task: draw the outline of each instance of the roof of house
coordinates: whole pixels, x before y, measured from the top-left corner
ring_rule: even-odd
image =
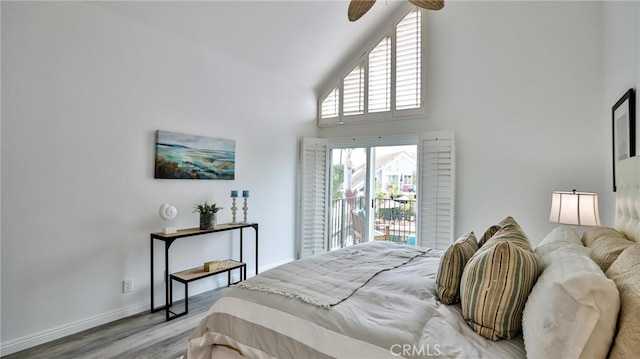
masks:
[[[376,162],[375,160],[376,167],[375,172],[377,172],[390,164],[398,158],[402,156],[407,156],[412,160],[416,161],[415,154],[405,151],[398,151],[387,154],[378,156],[376,156]],[[361,188],[364,184],[366,168],[366,163],[362,163],[362,164],[355,168],[352,175],[352,188]]]

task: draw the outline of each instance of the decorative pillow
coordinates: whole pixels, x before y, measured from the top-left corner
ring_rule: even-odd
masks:
[[[507,223],[502,226],[480,249],[481,250],[488,248],[498,242],[505,241],[510,241],[514,244],[526,250],[533,252],[533,249],[530,243],[528,238],[519,225],[515,221],[512,223]]]
[[[540,259],[533,251],[524,249],[518,244],[521,240],[501,240],[492,242],[493,238],[474,254],[465,267],[461,280],[460,293],[463,317],[474,331],[484,337],[494,341],[513,338],[520,332],[522,321],[522,312],[528,296],[538,276],[541,265]]]
[[[542,256],[545,268],[531,291],[524,309],[522,329],[527,357],[534,358],[606,358],[615,332],[619,301],[618,292],[613,281],[607,278],[597,264],[587,256],[573,248],[585,248],[567,243],[568,248],[563,249],[559,248]],[[563,242],[552,242],[544,245],[561,244]]]
[[[640,323],[638,319],[640,315],[640,243],[637,243],[622,252],[609,268],[605,274],[616,283],[620,297],[620,310],[618,318],[618,329],[613,345],[609,354],[609,358],[615,359],[620,358],[636,358],[640,352]]]
[[[546,244],[559,242],[567,244],[571,244],[580,246],[584,246],[574,226],[560,225],[551,230],[543,239],[538,246],[541,246]]]
[[[535,249],[535,252],[542,258],[547,254],[558,249],[571,249],[580,253],[589,256],[590,250],[583,245],[574,227],[561,225],[556,227],[545,236]]]
[[[448,247],[441,258],[436,278],[437,295],[444,304],[454,304],[459,302],[460,286],[460,279],[465,266],[468,261],[478,248],[476,238],[473,232],[469,232],[461,237]]]
[[[518,224],[512,216],[508,216],[498,223],[498,226],[503,227],[508,224],[513,224],[518,225]]]
[[[582,239],[584,244],[591,249],[590,257],[599,265],[605,273],[609,267],[616,259],[622,251],[634,244],[630,241],[621,233],[612,228],[606,227],[590,227],[585,230]]]
[[[582,242],[585,246],[589,247],[593,246],[594,242],[598,241],[606,237],[621,237],[627,239],[625,235],[610,227],[598,226],[594,226],[592,227],[586,227],[583,234],[582,238]]]
[[[494,234],[498,232],[501,227],[498,225],[493,225],[486,230],[483,235],[478,241],[478,247],[482,247]]]

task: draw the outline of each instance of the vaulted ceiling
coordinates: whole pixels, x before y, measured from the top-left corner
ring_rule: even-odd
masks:
[[[212,1],[94,2],[90,3],[156,28],[226,55],[278,76],[288,78],[310,88],[316,89],[335,68],[362,45],[405,1],[378,1],[368,13],[356,22],[349,22],[347,18],[348,0],[326,1],[301,0],[297,1]]]

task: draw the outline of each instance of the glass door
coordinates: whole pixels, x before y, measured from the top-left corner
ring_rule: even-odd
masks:
[[[376,240],[394,241],[416,245],[415,228],[416,179],[417,169],[417,145],[408,146],[372,146],[345,148],[335,148],[331,149],[330,202],[330,249],[343,248],[354,244]]]
[[[367,169],[367,148],[360,147],[356,148],[335,148],[331,150],[330,201],[330,249],[342,248],[367,241],[365,228],[367,207],[365,204],[368,190],[366,173]]]
[[[407,146],[379,146],[372,148],[372,155],[374,166],[373,178],[375,189],[372,210],[374,214],[373,232],[374,240],[386,240],[416,245],[416,232],[417,150],[416,144]]]

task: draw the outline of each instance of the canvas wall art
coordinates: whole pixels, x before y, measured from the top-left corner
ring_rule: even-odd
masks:
[[[198,179],[221,180],[235,180],[235,141],[231,140],[184,134],[158,130],[156,136],[155,178],[164,179]]]

